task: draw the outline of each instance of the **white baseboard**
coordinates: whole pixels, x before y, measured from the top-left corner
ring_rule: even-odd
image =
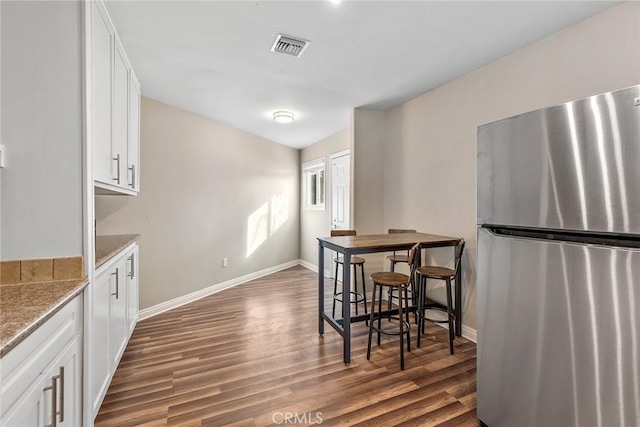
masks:
[[[300,265],[316,273],[318,272],[318,269],[316,265],[302,259],[299,260],[299,265]],[[325,269],[325,277],[333,278],[332,277],[332,272],[329,272],[331,271]]]
[[[318,271],[318,269],[316,265],[309,262],[305,260],[301,259],[299,261],[299,265],[300,265],[312,271],[317,273]]]
[[[465,325],[462,325],[462,336],[470,341],[471,341],[477,344],[477,330],[474,329]]]
[[[465,325],[462,325],[462,337],[467,339],[477,344],[477,332],[476,330]],[[448,324],[446,323],[437,323],[433,322],[437,325],[447,330],[448,330]]]
[[[139,320],[143,320],[167,311],[195,301],[204,297],[221,291],[262,277],[300,264],[300,260],[296,259],[288,262],[255,272],[214,285],[208,287],[192,293],[173,299],[139,311]]]

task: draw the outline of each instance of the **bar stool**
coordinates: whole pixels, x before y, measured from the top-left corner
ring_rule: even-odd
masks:
[[[370,312],[369,325],[367,355],[367,360],[370,360],[371,346],[373,331],[376,330],[377,334],[377,344],[380,345],[380,334],[393,335],[400,335],[400,362],[401,370],[404,370],[404,336],[406,332],[407,344],[407,351],[410,352],[410,334],[408,293],[408,289],[417,264],[415,261],[419,252],[419,245],[417,244],[409,251],[408,260],[411,266],[411,272],[409,276],[401,273],[391,272],[382,272],[374,273],[370,276],[373,283],[372,304]],[[398,289],[398,330],[390,327],[383,328],[381,322],[383,316],[382,311],[382,291],[383,287],[387,287],[391,289]],[[377,313],[375,312],[376,290],[378,293],[378,309]],[[391,314],[387,317],[391,320]],[[375,324],[377,319],[377,327]]]
[[[416,314],[418,318],[418,329],[417,346],[420,347],[420,340],[421,336],[424,332],[424,323],[425,319],[436,323],[448,323],[449,331],[450,354],[454,354],[454,350],[453,341],[455,337],[454,325],[455,315],[453,308],[452,289],[452,280],[455,280],[461,267],[461,260],[465,245],[464,239],[460,239],[457,246],[454,263],[454,269],[437,266],[423,266],[417,267],[415,271],[418,277],[418,308]],[[445,308],[436,303],[427,303],[427,288],[426,283],[427,279],[445,280],[446,284],[447,307]],[[447,320],[440,320],[430,319],[426,317],[426,309],[440,310],[447,313]]]
[[[393,272],[395,271],[395,264],[400,263],[408,263],[408,250],[407,255],[397,254],[394,250],[393,255],[386,256],[390,263],[390,271]],[[411,229],[388,229],[388,234],[414,233],[418,231]]]
[[[390,262],[390,271],[393,272],[395,271],[395,267],[397,263],[408,263],[409,250],[406,255],[398,254],[394,251],[392,255],[387,256],[387,258]],[[415,233],[418,231],[411,229],[388,229],[388,234]],[[392,301],[394,298],[398,298],[394,294],[395,288],[390,288],[388,292],[388,309],[391,309]],[[413,289],[408,290],[412,295],[412,301],[416,302],[416,296],[413,291]]]
[[[351,291],[351,303],[355,305],[355,311],[358,316],[358,304],[363,301],[365,314],[368,314],[367,307],[366,290],[365,286],[364,265],[365,261],[363,258],[352,256],[349,261],[353,267],[353,275],[354,291]],[[334,260],[335,264],[334,285],[333,300],[332,315],[335,319],[336,300],[342,303],[342,292],[338,292],[337,287],[339,266],[342,265],[344,270],[344,258],[337,256]],[[356,230],[331,230],[331,237],[342,236],[356,236]],[[362,293],[358,292],[357,270],[355,268],[360,266],[362,282]]]

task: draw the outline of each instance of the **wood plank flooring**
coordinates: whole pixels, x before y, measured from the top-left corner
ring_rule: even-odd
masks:
[[[253,426],[298,425],[347,426],[480,426],[476,416],[476,345],[463,338],[456,338],[454,356],[448,352],[448,331],[438,326],[429,324],[420,349],[415,348],[415,328],[412,328],[412,350],[405,354],[406,370],[400,372],[398,336],[382,336],[382,346],[372,346],[371,361],[366,361],[367,327],[363,322],[352,326],[352,363],[346,367],[342,361],[342,344],[340,336],[327,324],[324,337],[317,334],[317,274],[302,267],[294,267],[210,296],[138,323],[96,419],[96,426]],[[329,295],[325,306],[331,308]]]

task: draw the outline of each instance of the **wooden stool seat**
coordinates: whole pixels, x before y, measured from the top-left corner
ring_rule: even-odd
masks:
[[[417,272],[423,276],[427,278],[444,280],[447,278],[451,278],[455,275],[455,271],[449,268],[436,266],[422,266],[417,268]]]
[[[408,256],[406,255],[390,255],[386,258],[390,261],[395,264],[400,262],[403,263],[408,263]]]
[[[377,272],[370,275],[372,281],[381,285],[386,286],[392,286],[397,287],[402,286],[406,286],[409,281],[409,276],[401,273],[387,272]]]
[[[356,256],[352,256],[350,260],[351,265],[365,264],[365,259]],[[344,259],[340,257],[336,258],[333,261],[339,264],[344,264]]]

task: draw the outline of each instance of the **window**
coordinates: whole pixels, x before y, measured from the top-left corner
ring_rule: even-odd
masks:
[[[325,165],[324,158],[320,158],[303,164],[302,170],[303,174],[304,203],[303,208],[309,210],[325,210]]]

